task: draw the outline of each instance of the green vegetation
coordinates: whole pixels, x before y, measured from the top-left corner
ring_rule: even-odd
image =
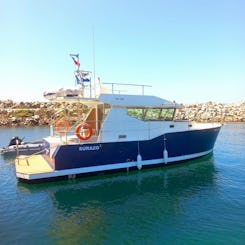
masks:
[[[17,118],[27,117],[31,117],[34,116],[34,111],[30,109],[17,109],[19,110],[15,110],[13,113],[13,116]]]

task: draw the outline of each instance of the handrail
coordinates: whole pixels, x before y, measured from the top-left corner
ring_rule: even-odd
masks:
[[[118,83],[102,83],[105,84],[111,84],[111,90],[113,95],[115,90],[114,89],[114,85],[129,86],[135,86],[142,87],[142,95],[144,95],[144,88],[147,87],[153,87],[149,85],[139,84],[132,84]],[[119,91],[121,91],[120,89]]]

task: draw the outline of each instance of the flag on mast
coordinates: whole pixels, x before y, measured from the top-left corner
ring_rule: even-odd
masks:
[[[75,76],[77,84],[82,84],[81,80],[76,74]]]
[[[82,78],[82,81],[85,82],[91,82],[91,78]]]
[[[80,62],[76,59],[73,57],[71,58],[73,59],[75,66],[76,64],[79,68],[80,66]]]
[[[83,84],[83,82],[87,82],[90,83],[91,82],[91,78],[80,78],[79,76],[75,75],[77,85],[78,84]]]

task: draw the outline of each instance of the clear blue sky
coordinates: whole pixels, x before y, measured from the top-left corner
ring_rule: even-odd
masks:
[[[93,70],[93,31],[95,42],[96,77],[100,77],[102,82],[117,82],[146,84],[154,86],[147,90],[149,94],[154,94],[170,100],[175,100],[180,103],[190,103],[211,101],[228,103],[245,100],[245,0],[153,0],[149,1],[141,0],[91,0],[87,1],[79,0],[0,0],[0,28],[1,32],[0,41],[0,100],[11,99],[18,101],[37,101],[43,100],[43,92],[54,88],[69,87],[74,85],[74,72],[75,67],[68,54],[79,52],[81,67],[88,70]]]

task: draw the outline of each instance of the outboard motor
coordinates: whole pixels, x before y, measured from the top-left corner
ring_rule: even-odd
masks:
[[[17,136],[13,137],[10,141],[8,146],[16,145],[20,145],[22,143],[23,139],[22,139]]]

